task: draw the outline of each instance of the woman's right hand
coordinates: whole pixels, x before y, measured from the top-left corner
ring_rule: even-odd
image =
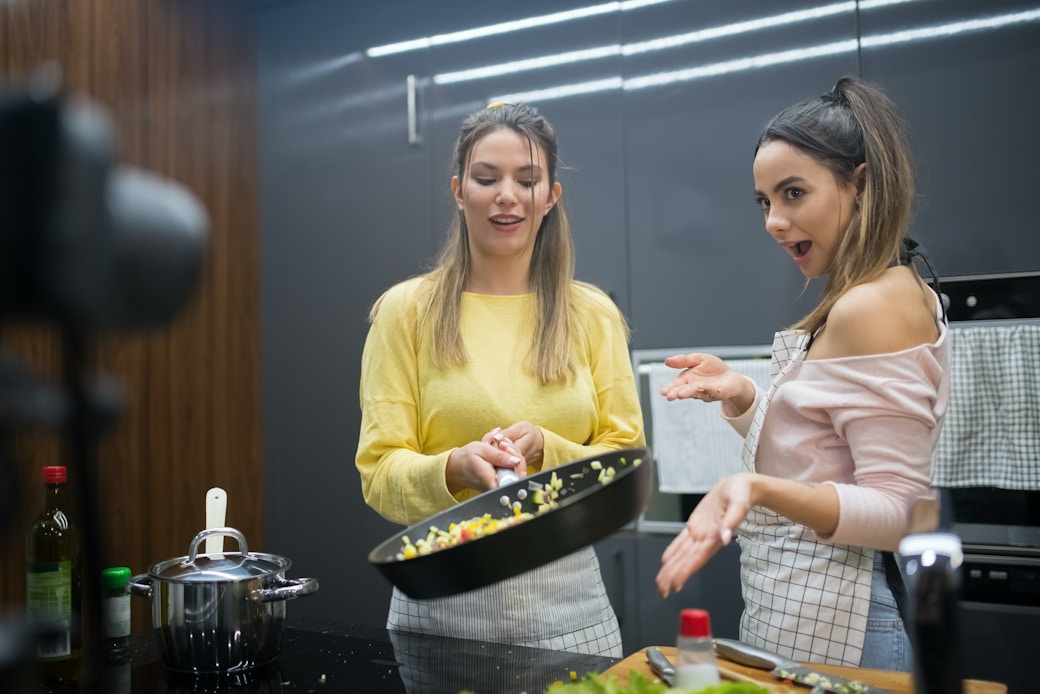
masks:
[[[713,355],[704,353],[692,353],[684,355],[677,355],[666,358],[664,363],[671,368],[684,369],[677,377],[662,387],[661,394],[671,401],[679,399],[693,398],[708,402],[732,400],[737,412],[744,412],[754,400],[755,392],[753,384],[747,379],[731,370],[723,360]]]
[[[484,491],[498,487],[497,473],[500,468],[512,469],[522,478],[526,473],[526,461],[508,438],[494,436],[500,430],[496,429],[483,437],[482,441],[474,441],[453,450],[448,457],[445,473],[447,486],[452,495],[464,489],[474,489],[478,491]]]
[[[730,543],[734,533],[755,503],[753,496],[753,486],[756,475],[745,473],[738,473],[723,478],[703,497],[689,517],[682,531],[676,536],[662,555],[661,567],[655,580],[660,596],[665,599],[671,592],[679,592],[693,573],[700,569],[720,548]]]

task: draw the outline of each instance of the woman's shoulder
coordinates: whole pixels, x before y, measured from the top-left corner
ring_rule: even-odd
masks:
[[[620,332],[627,339],[629,335],[628,324],[620,309],[609,295],[595,285],[575,280],[572,284],[572,303],[571,310],[579,325],[584,327],[583,331],[590,339],[595,340]]]
[[[386,289],[373,306],[370,317],[374,319],[379,313],[390,313],[401,314],[413,309],[428,298],[432,289],[432,282],[427,275],[420,275],[403,280]]]
[[[610,314],[619,313],[619,309],[613,299],[603,290],[593,284],[573,279],[571,286],[576,307],[580,309],[590,309]]]
[[[905,267],[894,267],[887,270],[877,279],[854,286],[837,300],[829,313],[824,331],[829,356],[855,356],[896,352],[935,342],[940,337],[935,312],[937,305],[935,295],[918,277],[913,269]]]

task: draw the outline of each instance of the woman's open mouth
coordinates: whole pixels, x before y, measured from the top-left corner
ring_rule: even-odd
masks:
[[[809,252],[812,246],[812,241],[805,240],[796,243],[790,246],[790,251],[796,261],[803,259]]]
[[[523,222],[523,218],[509,215],[504,216],[495,216],[490,218],[490,223],[497,229],[504,231],[510,231],[514,230]]]

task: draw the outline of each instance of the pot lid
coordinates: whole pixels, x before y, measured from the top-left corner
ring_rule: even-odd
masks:
[[[180,582],[224,582],[253,579],[285,571],[289,564],[288,560],[270,555],[232,553],[221,555],[200,555],[190,562],[188,557],[181,557],[156,564],[149,572],[152,576],[165,580]]]
[[[159,579],[178,582],[226,582],[258,578],[285,571],[292,564],[287,558],[276,555],[249,552],[244,537],[240,531],[232,528],[215,528],[200,532],[192,541],[188,556],[168,560],[155,564],[149,571],[150,575]],[[198,554],[197,550],[202,541],[214,535],[228,535],[238,540],[240,552],[213,554]]]

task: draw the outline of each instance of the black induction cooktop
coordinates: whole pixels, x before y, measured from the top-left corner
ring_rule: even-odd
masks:
[[[104,673],[91,672],[73,691],[88,694],[306,694],[330,694],[342,692],[429,694],[522,694],[541,694],[555,681],[570,681],[572,671],[579,678],[590,672],[602,672],[619,661],[614,658],[390,631],[371,627],[306,622],[288,619],[280,654],[273,664],[234,676],[198,678],[169,671],[162,661],[158,643],[153,633],[134,635],[128,663],[105,666]]]

